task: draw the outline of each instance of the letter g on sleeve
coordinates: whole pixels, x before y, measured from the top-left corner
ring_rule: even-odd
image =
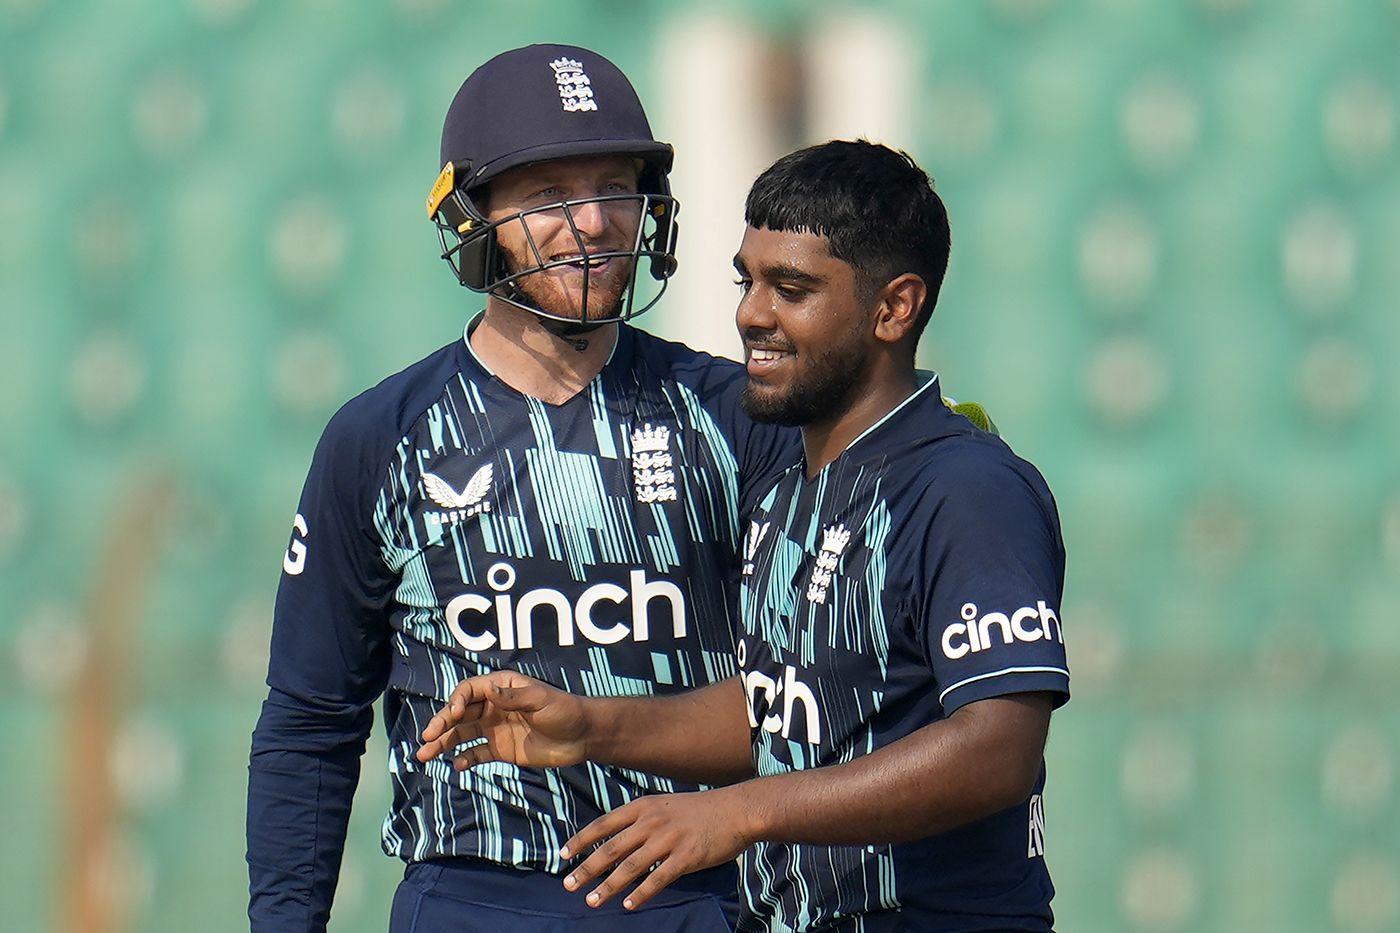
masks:
[[[294,516],[293,527],[293,534],[283,561],[283,567],[285,572],[290,575],[299,575],[304,571],[307,552],[306,539],[309,533],[308,526],[302,514],[298,513]]]

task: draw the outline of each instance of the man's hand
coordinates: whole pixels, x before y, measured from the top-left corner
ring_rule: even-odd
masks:
[[[610,869],[611,873],[585,898],[590,906],[599,906],[640,878],[644,879],[622,902],[627,910],[639,908],[678,877],[735,859],[751,842],[742,784],[709,791],[643,797],[598,818],[574,835],[561,850],[562,857],[572,858],[602,840],[606,840],[564,879],[565,888],[575,892]]]
[[[510,671],[502,671],[463,680],[449,697],[448,704],[433,717],[422,733],[423,744],[415,755],[423,763],[440,756],[450,756],[457,772],[488,761],[501,761],[529,767],[561,767],[585,761],[588,724],[585,712],[586,700],[529,677]],[[477,743],[458,751],[461,745],[471,742]]]

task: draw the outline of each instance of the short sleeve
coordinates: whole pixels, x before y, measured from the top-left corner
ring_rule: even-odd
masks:
[[[939,701],[947,714],[975,700],[1016,693],[1046,691],[1055,694],[1057,707],[1069,698],[1069,679],[1060,614],[1064,572],[1064,548],[1053,498],[1037,471],[1007,452],[1003,456],[969,459],[939,474],[926,490],[921,512],[926,517],[924,545],[914,590],[925,651],[939,687]]]

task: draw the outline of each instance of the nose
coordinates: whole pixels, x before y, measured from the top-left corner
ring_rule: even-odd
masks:
[[[608,217],[605,210],[606,204],[601,202],[589,202],[570,206],[570,212],[574,225],[582,236],[592,239],[601,236],[608,225]]]
[[[776,329],[776,319],[771,298],[765,296],[761,288],[754,284],[744,291],[736,308],[735,321],[737,329],[741,337],[747,337],[752,331],[757,334],[770,333]]]

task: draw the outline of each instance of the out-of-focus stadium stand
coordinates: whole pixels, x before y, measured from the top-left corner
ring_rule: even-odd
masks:
[[[647,326],[721,349],[732,348],[729,256],[740,235],[739,200],[755,171],[788,148],[835,134],[867,133],[911,151],[934,174],[953,217],[953,265],[922,354],[954,395],[983,402],[1014,446],[1043,469],[1059,499],[1070,557],[1064,616],[1076,697],[1055,719],[1048,754],[1048,852],[1061,931],[1400,931],[1400,236],[1400,3],[1395,0],[895,0],[862,3],[754,2],[235,0],[0,0],[0,826],[0,928],[17,931],[215,933],[246,928],[242,822],[248,740],[261,698],[271,602],[299,486],[321,427],[340,401],[455,337],[479,301],[453,284],[421,205],[435,174],[440,116],[464,74],[494,52],[532,41],[568,41],[604,50],[638,81],[661,136],[677,141],[683,274]],[[399,866],[377,850],[388,790],[378,736],[366,759],[332,930],[382,931]]]

